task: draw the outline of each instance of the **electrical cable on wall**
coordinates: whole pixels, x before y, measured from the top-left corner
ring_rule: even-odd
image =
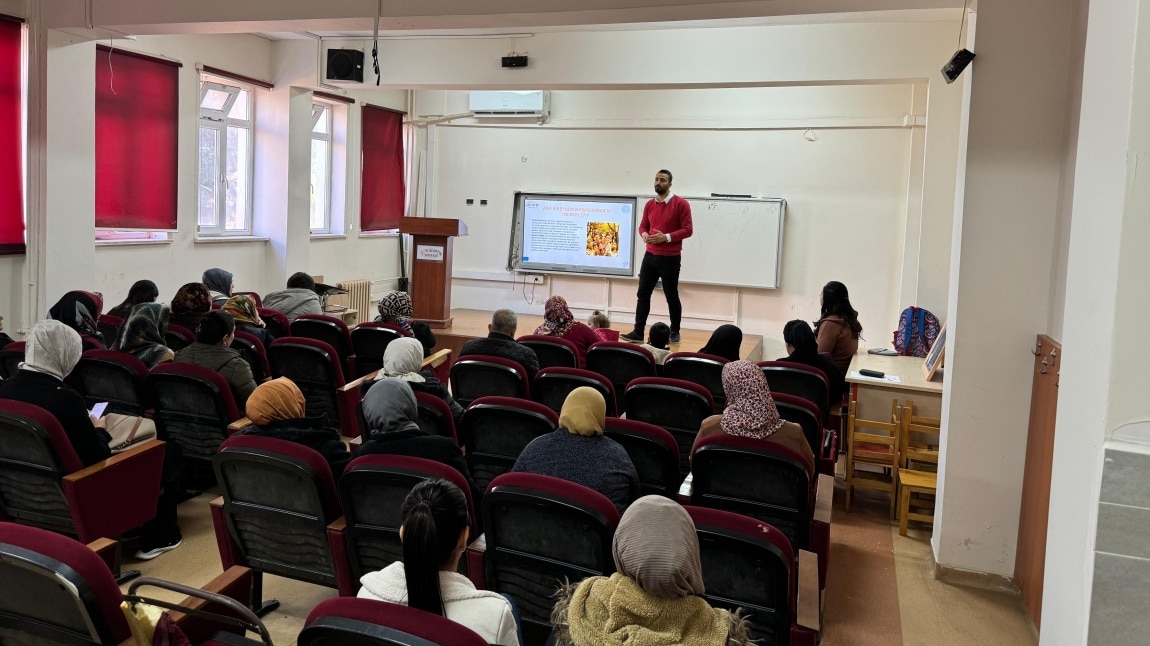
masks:
[[[378,54],[379,24],[383,9],[383,0],[377,0],[377,12],[374,20],[373,39],[373,45],[372,54],[374,71],[376,75],[376,85],[379,86],[381,79]]]

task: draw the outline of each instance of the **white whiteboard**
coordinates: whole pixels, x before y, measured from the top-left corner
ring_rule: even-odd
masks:
[[[693,235],[683,242],[680,282],[773,289],[779,288],[783,230],[786,200],[777,198],[709,198],[685,197],[692,207]],[[645,249],[642,239],[636,235],[636,266],[640,265]],[[638,202],[645,205],[650,196],[642,196]]]

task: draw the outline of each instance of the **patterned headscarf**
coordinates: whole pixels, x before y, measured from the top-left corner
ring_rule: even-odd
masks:
[[[420,374],[423,357],[423,344],[418,340],[411,337],[403,337],[389,342],[386,347],[383,358],[384,374],[388,377],[393,377],[404,381],[419,382],[426,382],[425,377]]]
[[[171,304],[171,311],[176,314],[201,314],[211,311],[212,299],[208,287],[202,283],[188,283],[179,288]]]
[[[381,317],[377,320],[385,323],[390,322],[398,324],[410,333],[413,314],[413,306],[411,298],[407,292],[399,291],[391,291],[384,295],[378,304],[378,310]]]
[[[159,303],[141,303],[134,307],[130,316],[122,328],[120,335],[112,349],[130,353],[134,355],[147,365],[149,369],[155,367],[164,355],[171,351],[166,345],[165,335],[170,312],[167,306]]]
[[[621,518],[612,541],[612,552],[617,571],[636,581],[643,590],[659,597],[672,599],[690,596],[702,596],[705,592],[697,532],[689,513],[679,504],[662,496],[650,495],[640,498],[630,505]]]
[[[48,319],[37,322],[29,332],[25,341],[25,361],[20,364],[19,368],[52,375],[63,381],[73,369],[81,358],[82,348],[80,336],[75,330],[60,321]]]
[[[103,344],[104,340],[98,329],[97,321],[102,309],[102,298],[99,294],[85,291],[69,291],[49,310],[49,317],[54,320],[60,321],[81,335],[91,336],[97,339]]]
[[[562,336],[575,324],[573,315],[569,308],[565,299],[561,296],[556,295],[549,298],[545,304],[544,323],[535,330],[535,335]]]
[[[721,426],[728,435],[764,439],[780,429],[785,422],[779,415],[764,374],[760,368],[749,361],[739,360],[725,364],[722,370],[722,383],[727,402],[721,421]]]
[[[296,384],[286,377],[281,377],[258,385],[246,402],[246,415],[256,426],[263,426],[278,421],[305,418],[306,399]]]
[[[220,308],[233,316],[235,322],[264,327],[265,325],[260,317],[253,299],[248,295],[238,295],[231,298]]]

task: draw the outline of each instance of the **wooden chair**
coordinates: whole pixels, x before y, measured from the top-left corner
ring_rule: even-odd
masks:
[[[937,489],[937,470],[941,430],[941,419],[925,417],[914,415],[914,401],[908,400],[903,404],[900,422],[900,438],[898,484],[899,492],[898,517],[900,521],[900,535],[906,536],[908,520],[912,520],[933,523],[934,496]],[[933,496],[928,500],[921,496]]]
[[[898,400],[892,398],[889,422],[857,418],[857,400],[851,400],[849,405],[848,428],[848,445],[846,465],[846,487],[845,508],[849,513],[853,487],[864,487],[887,491],[890,497],[890,517],[895,518],[897,495],[898,448],[900,428]],[[860,464],[879,467],[882,471],[858,470]]]

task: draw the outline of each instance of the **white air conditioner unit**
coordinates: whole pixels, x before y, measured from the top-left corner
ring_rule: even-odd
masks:
[[[550,91],[536,91],[470,91],[469,96],[469,109],[477,117],[532,117],[545,118],[549,116],[550,104]]]

